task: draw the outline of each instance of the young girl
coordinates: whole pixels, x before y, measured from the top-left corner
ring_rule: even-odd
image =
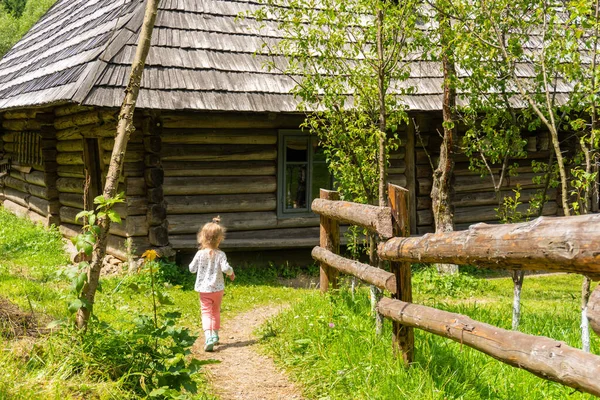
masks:
[[[199,292],[202,318],[202,324],[206,339],[204,349],[206,351],[212,351],[215,344],[219,342],[218,332],[220,327],[220,308],[224,291],[224,282],[223,273],[227,274],[232,282],[235,278],[234,271],[227,261],[225,253],[218,248],[225,235],[225,229],[219,224],[220,220],[218,216],[209,223],[205,224],[198,233],[197,238],[200,247],[189,267],[190,272],[197,273],[195,285],[195,291]]]

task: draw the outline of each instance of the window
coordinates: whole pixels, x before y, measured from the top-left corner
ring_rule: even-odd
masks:
[[[15,154],[12,161],[22,165],[26,165],[30,166],[35,165],[42,165],[41,136],[38,132],[21,132],[15,135],[15,141],[14,143],[15,147],[14,152]]]
[[[278,217],[288,217],[310,215],[310,205],[313,199],[318,198],[320,188],[332,188],[332,176],[328,169],[323,149],[319,147],[317,138],[306,134],[300,131],[281,131],[279,139],[278,202]]]

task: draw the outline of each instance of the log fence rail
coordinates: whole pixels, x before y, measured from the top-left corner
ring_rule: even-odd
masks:
[[[408,207],[409,192],[405,189],[389,183],[388,188],[390,207],[379,207],[340,201],[337,192],[321,190],[321,198],[313,201],[312,210],[320,216],[321,242],[312,251],[312,256],[321,266],[321,292],[337,287],[337,272],[349,274],[389,292],[393,298],[383,298],[377,305],[378,311],[393,322],[393,349],[408,365],[413,361],[414,347],[413,327],[441,336],[446,337],[477,350],[509,365],[524,369],[544,379],[551,380],[600,397],[600,357],[569,346],[563,342],[549,338],[505,330],[462,315],[412,303],[411,275],[410,264],[415,262],[472,264],[497,269],[523,269],[578,273],[600,278],[600,214],[571,217],[541,218],[525,223],[497,225],[477,224],[465,231],[431,234],[420,237],[409,237],[410,225]],[[379,235],[382,240],[378,249],[379,258],[389,261],[391,272],[339,256],[339,222],[361,226]],[[600,334],[600,284],[590,299],[588,317],[596,333]]]

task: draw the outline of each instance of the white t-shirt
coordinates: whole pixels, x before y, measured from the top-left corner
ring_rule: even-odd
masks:
[[[195,291],[208,293],[216,292],[224,290],[224,282],[223,273],[229,275],[233,274],[233,268],[227,263],[227,258],[224,252],[220,250],[206,249],[202,249],[197,252],[189,267],[190,272],[197,273],[195,285]]]

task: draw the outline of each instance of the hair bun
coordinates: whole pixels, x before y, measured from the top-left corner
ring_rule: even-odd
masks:
[[[212,222],[218,224],[219,224],[221,220],[219,215],[218,217],[217,215],[217,217],[212,218]]]

